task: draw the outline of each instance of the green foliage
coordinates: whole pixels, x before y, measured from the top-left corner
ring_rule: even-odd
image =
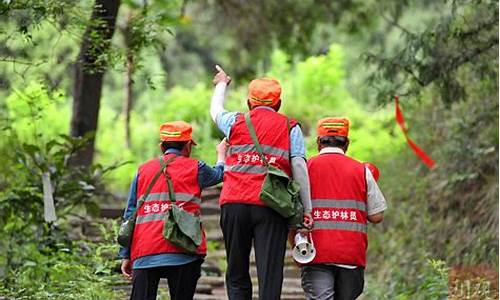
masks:
[[[419,299],[420,295],[433,291],[434,283],[424,291],[422,287],[428,285],[428,267],[423,263],[428,257],[444,261],[447,266],[475,266],[483,264],[496,269],[498,264],[498,103],[495,98],[496,84],[492,82],[490,89],[481,88],[473,80],[466,86],[467,93],[475,96],[446,108],[439,97],[439,91],[431,89],[421,93],[427,96],[419,103],[405,103],[404,111],[413,111],[418,107],[420,114],[407,114],[410,133],[438,164],[437,168],[430,171],[414,158],[413,153],[408,149],[388,159],[384,157],[376,158],[382,175],[380,180],[381,188],[389,202],[389,208],[385,215],[385,222],[371,227],[369,234],[369,261],[374,263],[368,266],[367,272],[375,290],[371,291],[373,298],[392,299],[394,295],[404,295],[403,299]],[[429,296],[420,299],[435,299]]]
[[[403,43],[397,45],[392,54],[380,53],[372,53],[366,56],[368,62],[376,63],[376,68],[370,79],[378,92],[379,101],[390,99],[394,94],[415,95],[420,93],[423,89],[432,83],[440,92],[442,101],[448,104],[455,101],[466,99],[465,83],[460,81],[458,75],[463,66],[470,66],[469,73],[479,77],[493,75],[498,72],[491,64],[492,60],[498,61],[498,1],[454,1],[441,7],[442,14],[421,32],[414,32],[410,29],[401,27],[396,19],[392,22],[399,28],[404,36]]]
[[[393,272],[389,278],[390,282],[386,282],[383,286],[378,286],[377,284],[369,285],[367,290],[365,291],[366,297],[376,299],[418,300],[437,299],[448,299],[448,269],[445,262],[440,260],[427,259],[424,263],[418,275],[415,279],[411,286],[403,284],[409,280],[404,272]]]
[[[3,138],[0,144],[0,151],[3,162],[0,166],[0,184],[2,188],[0,195],[0,234],[3,238],[0,242],[0,294],[17,299],[112,299],[119,296],[108,287],[113,279],[110,259],[117,250],[115,246],[109,246],[113,235],[108,233],[106,243],[102,245],[84,241],[75,242],[71,241],[80,234],[74,230],[71,222],[84,216],[95,216],[99,211],[98,203],[103,192],[102,177],[118,166],[105,167],[96,165],[88,169],[71,168],[68,163],[71,156],[86,144],[86,139],[77,139],[64,135],[57,135],[61,125],[57,107],[62,96],[59,92],[49,93],[40,85],[34,84],[21,91],[14,91],[13,95],[7,99],[7,119],[3,121]],[[57,220],[48,224],[44,219],[42,173],[50,174]]]
[[[298,119],[301,123],[303,130],[309,138],[307,145],[309,156],[317,153],[315,135],[316,123],[320,118],[328,116],[345,116],[349,118],[351,123],[349,155],[360,160],[370,160],[376,154],[389,156],[398,152],[402,144],[400,135],[395,137],[393,132],[395,128],[391,114],[388,109],[383,109],[373,112],[360,100],[354,99],[346,87],[345,80],[346,72],[345,68],[344,49],[339,45],[333,44],[326,55],[311,56],[303,61],[298,61],[294,67],[288,62],[287,55],[277,50],[274,54],[269,75],[277,78],[283,83],[283,111],[289,115]]]
[[[111,258],[116,254],[117,247],[114,243],[114,237],[109,228],[101,227],[104,240],[99,244],[87,241],[59,243],[49,245],[32,243],[22,243],[16,246],[16,256],[21,260],[22,264],[8,274],[7,279],[0,284],[0,294],[17,299],[123,299],[124,295],[120,292],[112,290],[110,286],[114,285],[120,281],[120,277],[113,272],[114,262]]]
[[[32,39],[33,31],[44,22],[49,22],[62,28],[63,28],[75,20],[79,13],[81,8],[80,3],[75,3],[75,1],[65,0],[64,1],[58,0],[20,0],[12,1],[10,0],[0,1],[0,20],[10,20],[15,22],[16,28],[12,35],[18,34],[23,36],[27,39]],[[7,35],[7,32],[0,31],[0,35]]]
[[[45,86],[39,83],[33,83],[20,90],[14,89],[11,94],[6,100],[6,105],[8,116],[8,125],[11,129],[18,137],[23,142],[35,143],[40,146],[44,145],[53,137],[67,132],[69,128],[68,124],[69,107],[65,103],[65,98],[63,92],[59,90],[49,92]]]

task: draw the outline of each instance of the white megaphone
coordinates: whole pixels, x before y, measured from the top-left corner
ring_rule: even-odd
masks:
[[[303,236],[299,233],[296,233],[294,241],[295,241],[295,245],[292,251],[292,255],[295,261],[301,264],[305,264],[311,262],[315,258],[316,252],[312,238],[312,237],[309,233],[309,239],[307,236]]]

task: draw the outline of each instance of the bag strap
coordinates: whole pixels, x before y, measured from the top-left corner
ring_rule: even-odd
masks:
[[[170,198],[171,203],[175,203],[176,202],[174,189],[173,187],[173,183],[171,179],[171,177],[166,168],[169,163],[173,161],[178,157],[175,156],[166,162],[162,164],[162,162],[161,160],[160,162],[162,165],[162,170],[164,170],[164,173],[166,180],[168,188],[169,200]]]
[[[269,164],[267,160],[264,155],[262,148],[259,142],[253,125],[251,121],[251,119],[249,113],[245,113],[245,121],[249,131],[254,144],[265,165],[268,166]],[[289,136],[290,134],[291,127],[290,123],[290,119],[288,118],[287,118],[287,132]],[[289,155],[289,159],[290,161],[290,157]]]
[[[256,148],[265,166],[268,166],[269,164],[264,154],[261,146],[259,142],[253,125],[251,121],[249,113],[246,113],[245,116],[245,121],[251,137]]]
[[[291,127],[290,120],[287,116],[287,131],[289,138],[289,150],[291,149]],[[289,153],[288,160],[290,164],[290,166],[292,165],[291,162],[291,158],[290,151]]]
[[[147,187],[145,193],[137,203],[136,208],[134,212],[134,218],[136,215],[137,211],[142,205],[145,201],[149,195],[154,185],[159,178],[160,176],[166,168],[168,164],[172,162],[177,157],[173,157],[164,162],[164,156],[161,156],[159,160],[160,160],[161,169],[160,167],[160,169],[155,175]]]

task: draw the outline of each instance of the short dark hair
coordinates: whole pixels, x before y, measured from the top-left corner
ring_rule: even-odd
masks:
[[[319,143],[324,146],[329,147],[339,147],[341,148],[347,145],[348,141],[348,139],[347,137],[335,136],[324,136],[319,138]]]
[[[172,149],[181,150],[184,148],[187,143],[187,141],[163,141],[161,144],[162,148],[166,150],[168,149]]]

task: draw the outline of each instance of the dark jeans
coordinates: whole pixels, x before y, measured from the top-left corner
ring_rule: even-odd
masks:
[[[306,294],[307,299],[322,300],[354,300],[363,292],[364,280],[364,269],[360,267],[353,269],[342,268],[338,266],[318,264],[319,265],[304,266],[301,271],[302,286]]]
[[[229,300],[243,300],[252,299],[252,285],[249,273],[249,258],[253,240],[254,245],[259,289],[259,299],[266,300],[280,300],[283,278],[283,269],[287,235],[288,230],[286,220],[273,210],[263,206],[240,204],[224,204],[221,209],[221,216],[220,223],[223,233],[227,257],[226,285]]]
[[[155,300],[157,296],[158,285],[161,278],[167,278],[170,295],[170,300],[187,300],[192,299],[195,293],[197,282],[201,275],[201,265],[203,261],[201,258],[195,261],[184,265],[159,267],[133,270],[133,282],[132,293],[130,299],[133,300]]]

